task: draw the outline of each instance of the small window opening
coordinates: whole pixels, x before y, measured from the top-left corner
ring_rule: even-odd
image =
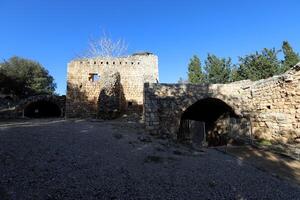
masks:
[[[131,62],[132,65],[134,65],[134,62]]]
[[[98,74],[94,73],[90,73],[89,76],[89,81],[94,82],[95,82],[99,81],[100,77]]]
[[[100,63],[103,64],[103,61]]]
[[[127,64],[127,62],[124,63]]]
[[[83,64],[82,60],[81,62],[80,60],[80,64]]]
[[[90,64],[89,60],[87,63],[88,64]]]
[[[113,65],[115,65],[115,62],[113,62]]]
[[[107,66],[109,63],[110,62],[106,62]]]
[[[94,64],[96,64],[96,61],[94,61]]]
[[[120,62],[120,66],[122,63],[123,62]]]
[[[139,65],[140,63],[141,62],[136,63]]]
[[[266,107],[269,109],[271,109],[271,106],[269,105]]]
[[[129,101],[128,103],[128,107],[131,107],[133,104],[133,102]]]
[[[80,84],[79,88],[81,89],[82,88],[82,84]]]

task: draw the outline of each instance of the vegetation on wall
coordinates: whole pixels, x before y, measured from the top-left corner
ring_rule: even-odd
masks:
[[[274,48],[271,49],[265,48],[263,50],[259,51],[240,57],[237,64],[232,64],[231,58],[221,58],[209,53],[205,61],[205,65],[201,67],[200,59],[196,55],[192,57],[188,66],[188,83],[227,83],[242,80],[249,79],[254,81],[267,78],[276,75],[281,74],[288,70],[300,61],[300,57],[298,53],[296,53],[288,42],[284,41],[282,44],[282,49],[278,50]],[[279,60],[278,55],[279,53],[283,53],[283,60]],[[187,82],[181,79],[180,82]]]

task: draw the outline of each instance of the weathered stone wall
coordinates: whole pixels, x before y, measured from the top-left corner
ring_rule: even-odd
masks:
[[[66,116],[69,117],[85,117],[94,116],[97,114],[98,106],[100,92],[106,79],[106,74],[112,74],[118,72],[120,75],[120,80],[125,99],[132,105],[143,105],[143,91],[144,83],[147,82],[154,83],[158,81],[158,60],[157,56],[150,54],[138,54],[127,57],[115,58],[108,58],[86,59],[72,61],[68,64],[67,93]],[[91,74],[96,74],[100,76],[100,80],[105,80],[103,81],[91,81]]]
[[[125,107],[125,99],[122,86],[121,86],[119,73],[115,73],[111,74],[106,74],[105,76],[109,78],[100,80],[102,87],[101,92],[100,90],[98,109],[98,116],[103,119],[113,119],[119,117]]]
[[[181,116],[186,109],[201,99],[210,98],[215,98],[220,99],[232,107],[237,115],[241,115],[241,113],[248,105],[244,103],[248,100],[247,94],[241,95],[245,92],[242,85],[248,85],[251,81],[243,81],[229,84],[213,84],[215,85],[204,84],[145,84],[144,95],[145,100],[144,109],[144,116],[146,128],[152,132],[161,132],[173,134],[177,133],[180,122]]]
[[[195,103],[203,99],[210,98],[215,98],[221,100],[231,107],[239,118],[235,119],[230,119],[234,132],[247,124],[250,124],[249,132],[255,136],[270,139],[287,141],[291,134],[295,138],[300,136],[300,65],[296,65],[294,68],[282,75],[254,82],[248,80],[236,82],[228,84],[212,84],[214,85],[198,84],[145,84],[144,95],[144,117],[146,129],[155,134],[169,134],[175,137],[179,130],[181,117],[186,109]],[[244,121],[249,119],[249,123]]]
[[[255,82],[253,84],[248,90],[250,91],[252,97],[249,102],[251,106],[250,113],[252,120],[253,133],[258,137],[262,137],[268,139],[274,139],[281,140],[285,143],[289,139],[293,139],[290,137],[294,137],[300,136],[300,109],[299,105],[300,101],[300,65],[297,65],[290,71],[280,76],[276,76],[268,79]]]

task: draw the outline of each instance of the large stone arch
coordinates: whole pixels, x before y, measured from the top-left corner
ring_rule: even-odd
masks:
[[[145,105],[144,110],[146,125],[147,130],[147,121],[149,121],[149,129],[151,130],[169,134],[176,137],[180,124],[181,115],[185,112],[186,109],[202,99],[213,98],[219,99],[231,107],[234,111],[236,115],[242,115],[241,105],[243,101],[239,96],[237,91],[235,89],[238,87],[234,84],[230,85],[216,84],[217,85],[204,84],[153,84],[147,85],[146,83],[145,88]]]
[[[205,94],[201,93],[197,93],[197,91],[195,91],[195,93],[191,95],[182,97],[181,96],[182,100],[178,105],[180,115],[184,112],[190,107],[194,104],[202,100],[207,99],[217,99],[224,102],[226,104],[232,108],[236,115],[241,115],[241,111],[240,106],[241,100],[236,97],[228,96],[230,97],[220,94],[219,94],[215,91],[213,91],[210,93]]]
[[[231,110],[233,115],[236,116],[241,116],[240,109],[239,111],[239,106],[234,103],[226,98],[221,98],[221,96],[211,95],[194,95],[196,96],[182,98],[182,101],[177,103],[177,108],[171,109],[174,113],[169,115],[169,116],[160,120],[161,122],[160,130],[161,130],[166,133],[170,133],[174,136],[172,137],[177,137],[180,128],[181,120],[184,114],[195,105],[200,102],[210,99],[213,99],[223,103],[223,105],[226,105]]]
[[[294,145],[299,144],[300,132],[300,73],[300,62],[284,74],[257,81],[246,80],[225,84],[159,84],[161,83],[152,84],[146,83],[144,87],[144,116],[145,128],[152,134],[165,134],[176,138],[176,134],[180,125],[181,116],[186,109],[201,99],[210,98],[216,98],[221,100],[233,109],[235,114],[240,117],[238,120],[234,119],[230,122],[233,128],[231,132],[235,136],[240,139],[252,140],[255,139],[265,139],[279,143]]]
[[[191,105],[181,114],[180,119],[180,124],[177,131],[177,139],[182,141],[186,141],[201,144],[206,144],[206,143],[210,146],[222,145],[226,143],[226,138],[230,131],[231,123],[231,118],[239,119],[240,117],[231,106],[219,98],[208,97],[206,98],[202,98],[197,101]]]
[[[243,117],[245,108],[247,108],[249,104],[245,104],[245,95],[241,95],[240,85],[235,83],[236,84],[213,84],[215,85],[207,84],[145,84],[145,97],[144,114],[146,129],[147,129],[154,134],[168,134],[176,140],[180,125],[182,114],[190,107],[196,103],[204,99],[217,99],[221,101],[233,110],[234,115]]]
[[[26,117],[44,117],[43,116],[47,117],[51,117],[52,112],[54,117],[63,117],[65,113],[65,96],[49,95],[38,95],[36,96],[32,96],[22,100],[16,107],[16,110],[18,114],[23,116],[21,117],[25,117],[27,116],[25,115],[30,115]],[[35,115],[27,114],[30,113],[29,109],[34,109],[39,110],[37,109],[42,109],[44,113],[40,116],[38,114],[34,116]],[[59,112],[57,111],[51,109],[58,109],[60,114],[57,114]],[[46,114],[47,110],[51,112],[51,113]]]

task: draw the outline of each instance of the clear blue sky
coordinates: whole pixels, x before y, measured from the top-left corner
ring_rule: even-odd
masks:
[[[57,92],[64,95],[66,87],[66,74],[67,64],[76,54],[86,49],[89,37],[100,36],[102,28],[109,32],[113,38],[124,38],[129,44],[129,53],[140,51],[149,51],[159,55],[160,82],[176,82],[181,77],[186,78],[187,65],[191,56],[197,53],[203,61],[208,53],[213,53],[221,57],[232,57],[234,62],[238,57],[266,47],[270,48],[275,47],[279,49],[283,40],[288,40],[296,51],[300,52],[300,0],[294,0],[201,0],[122,0],[0,0],[0,59],[7,59],[14,55],[37,60],[53,75],[57,84]]]

